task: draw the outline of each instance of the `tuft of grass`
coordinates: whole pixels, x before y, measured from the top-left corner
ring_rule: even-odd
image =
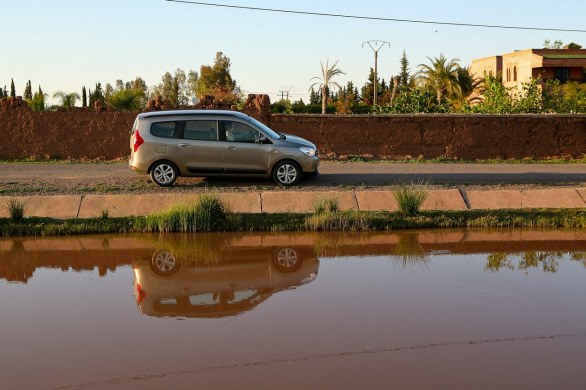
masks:
[[[188,205],[177,205],[173,206],[167,211],[159,214],[155,214],[142,218],[137,218],[135,224],[136,229],[145,232],[161,232],[165,233],[170,232],[199,232],[222,231],[229,229],[232,224],[232,215],[227,206],[221,201],[217,195],[201,195],[194,204]]]
[[[106,208],[101,210],[101,218],[104,219],[108,219],[110,216],[109,210]]]
[[[316,200],[314,204],[314,214],[319,215],[319,214],[337,212],[339,209],[339,203],[338,199],[334,197],[326,198]]]
[[[12,221],[17,223],[22,222],[27,208],[24,202],[20,200],[16,199],[11,199],[7,201],[7,206],[10,217]]]
[[[409,216],[414,216],[418,215],[421,207],[428,195],[428,185],[422,183],[416,184],[411,184],[407,185],[407,184],[400,185],[393,193],[395,199],[401,212]]]
[[[308,216],[305,220],[304,226],[306,230],[315,231],[366,231],[371,230],[370,221],[367,214],[352,210],[350,211],[315,214]]]

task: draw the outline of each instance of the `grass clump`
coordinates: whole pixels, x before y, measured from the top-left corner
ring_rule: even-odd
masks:
[[[310,231],[364,231],[371,230],[371,226],[370,220],[367,214],[356,211],[345,211],[343,212],[334,212],[314,214],[310,215],[305,219],[304,228]]]
[[[413,216],[418,215],[421,207],[428,195],[428,186],[422,183],[418,184],[412,184],[404,184],[399,186],[393,193],[393,195],[398,205],[400,212],[409,216]]]
[[[314,214],[319,215],[319,214],[337,212],[339,209],[339,202],[337,198],[331,197],[317,200],[314,204]]]
[[[232,225],[232,215],[225,204],[221,201],[217,195],[202,195],[194,204],[186,205],[174,205],[168,211],[158,214],[150,215],[146,217],[138,218],[135,223],[135,228],[140,231],[147,232],[181,232],[185,233],[190,232],[199,232],[222,231],[228,230]]]
[[[24,202],[20,200],[16,199],[11,199],[7,201],[7,206],[11,221],[18,223],[21,222],[24,218],[25,213],[27,208]]]

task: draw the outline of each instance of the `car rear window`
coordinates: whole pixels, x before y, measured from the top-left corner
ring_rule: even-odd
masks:
[[[150,132],[154,136],[164,138],[175,138],[177,133],[176,128],[177,127],[175,122],[156,122],[151,124]]]

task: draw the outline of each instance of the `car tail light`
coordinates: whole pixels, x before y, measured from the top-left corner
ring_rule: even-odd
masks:
[[[134,144],[133,146],[134,152],[138,152],[137,151],[142,144],[144,143],[144,139],[141,137],[139,132],[138,129],[137,129],[134,134]]]
[[[137,283],[136,288],[136,293],[137,291],[136,297],[137,303],[139,303],[140,304],[145,297],[146,295],[145,291],[141,288],[140,284]]]

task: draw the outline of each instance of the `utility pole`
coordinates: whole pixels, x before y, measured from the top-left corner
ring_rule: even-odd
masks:
[[[289,94],[291,90],[292,88],[293,90],[293,86],[281,86],[282,90],[278,91],[281,93],[281,99],[289,100]],[[286,98],[284,96],[285,94]]]
[[[374,78],[373,105],[377,105],[377,70],[378,52],[382,47],[386,45],[390,48],[390,43],[385,41],[377,40],[372,40],[370,41],[363,42],[362,47],[366,44],[373,50],[374,54],[375,63],[374,68]]]

